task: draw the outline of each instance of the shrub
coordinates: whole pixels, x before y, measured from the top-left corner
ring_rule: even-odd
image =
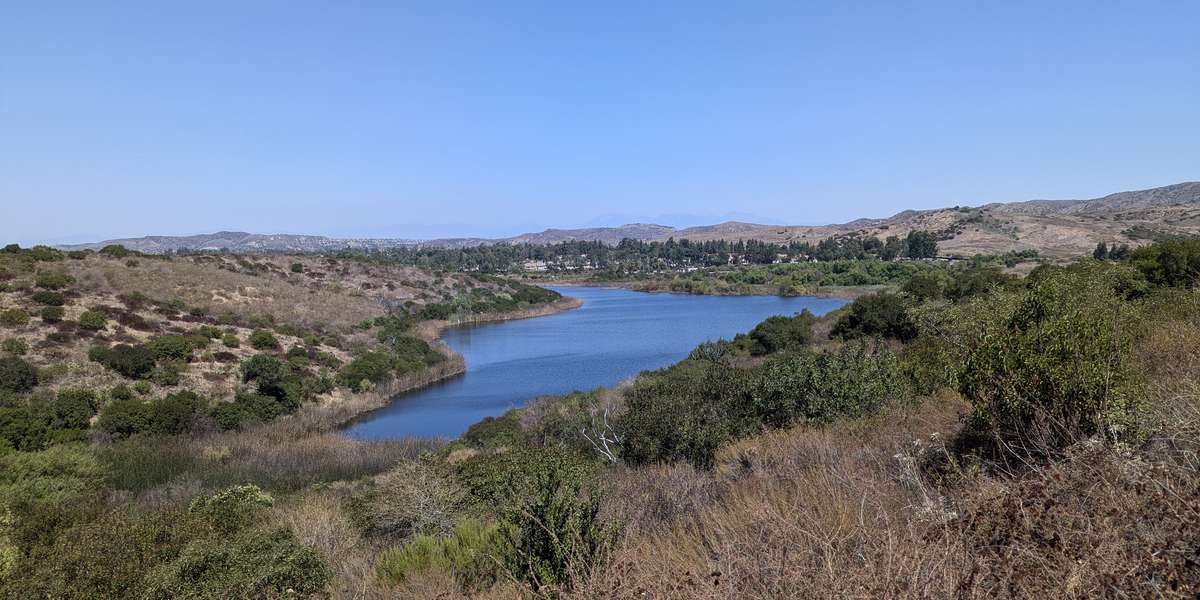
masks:
[[[142,597],[151,600],[167,600],[177,598],[265,598],[312,597],[325,589],[333,574],[317,552],[297,541],[291,530],[281,528],[267,531],[247,531],[231,539],[208,537],[188,544],[175,559],[154,569],[147,574],[147,588]]]
[[[598,488],[577,464],[552,453],[538,465],[532,476],[533,485],[530,493],[525,499],[506,508],[498,532],[498,547],[508,574],[522,580],[540,594],[553,595],[558,591],[569,590],[574,580],[589,573],[606,559],[619,530],[600,519],[601,495]]]
[[[717,448],[723,443],[753,430],[754,425],[749,412],[750,377],[747,372],[719,363],[688,361],[637,383],[625,395],[627,409],[617,420],[615,427],[620,434],[621,458],[632,464],[639,464],[685,460],[702,469],[712,468]]]
[[[35,286],[50,290],[59,290],[67,287],[74,283],[74,278],[62,272],[43,272],[37,274],[35,278]]]
[[[114,371],[124,376],[137,379],[149,375],[155,366],[155,360],[154,353],[144,345],[131,345],[121,344],[110,348],[94,347],[89,353],[89,358],[100,362]]]
[[[31,391],[37,384],[37,374],[33,366],[21,358],[13,356],[0,357],[0,390],[22,393]]]
[[[105,328],[107,320],[103,313],[96,311],[89,310],[82,313],[79,318],[79,326],[85,330],[94,331],[98,331]]]
[[[496,525],[486,525],[475,519],[464,519],[456,524],[451,535],[447,537],[421,535],[404,545],[391,548],[380,556],[376,570],[380,578],[392,584],[400,583],[415,575],[434,573],[454,577],[464,592],[469,593],[490,587],[497,580],[497,565],[494,558],[497,553],[498,529]]]
[[[42,308],[39,316],[46,324],[52,324],[61,322],[65,314],[65,310],[60,306],[47,306]]]
[[[226,333],[222,338],[222,342],[225,347],[230,348],[238,348],[240,345],[240,340],[236,335],[231,333]]]
[[[1014,447],[1037,453],[1054,451],[1081,438],[1101,433],[1110,439],[1136,436],[1144,396],[1140,375],[1131,357],[1131,346],[1141,330],[1138,315],[1127,299],[1138,292],[1136,270],[1091,261],[1068,268],[1046,268],[1031,282],[1029,290],[1017,297],[995,295],[984,302],[977,322],[969,325],[975,334],[967,339],[968,347],[958,373],[959,390],[974,406],[969,422],[971,429]]]
[[[941,298],[943,294],[943,278],[936,273],[932,272],[919,272],[914,274],[906,281],[902,287],[902,291],[918,300],[927,300]]]
[[[975,296],[985,294],[997,288],[1002,288],[1014,282],[1016,278],[1003,274],[999,268],[967,268],[955,273],[944,291],[945,297],[956,302]]]
[[[186,363],[175,361],[161,363],[152,370],[148,379],[157,385],[167,387],[179,385],[182,373],[187,367]]]
[[[14,356],[24,356],[29,350],[29,344],[20,338],[9,338],[4,340],[0,348],[4,352]]]
[[[101,412],[96,425],[100,430],[119,438],[126,437],[147,431],[150,429],[151,411],[150,405],[137,399],[129,399],[125,400],[112,400]]]
[[[149,297],[143,293],[138,291],[133,291],[120,294],[117,297],[129,310],[134,311],[144,308],[150,301]]]
[[[255,382],[259,394],[272,397],[284,404],[289,411],[299,406],[300,396],[299,383],[284,363],[274,356],[263,354],[258,354],[242,362],[241,368],[244,382]]]
[[[904,298],[895,294],[879,293],[860,297],[851,304],[846,313],[839,318],[831,331],[831,335],[847,339],[862,337],[874,337],[891,338],[906,342],[916,337],[918,329],[908,314],[909,302]]]
[[[407,540],[419,535],[445,536],[453,530],[456,517],[465,510],[466,492],[457,482],[432,465],[418,461],[408,461],[400,464],[392,470],[375,478],[368,486],[354,494],[348,503],[353,523],[369,535],[395,540]]]
[[[211,496],[196,498],[188,507],[189,514],[199,516],[218,529],[227,532],[237,531],[252,523],[262,509],[268,508],[274,504],[274,498],[255,485],[247,484],[230,487]]]
[[[854,417],[876,412],[890,400],[901,400],[907,396],[906,385],[896,357],[886,350],[873,351],[864,343],[852,343],[828,353],[807,352],[783,357],[770,363],[755,383],[751,393],[753,406],[757,420],[771,427],[785,427],[799,421],[826,423],[840,417]]]
[[[291,263],[289,268],[290,272],[295,273],[304,273],[304,268],[303,264],[299,263]]]
[[[219,328],[209,325],[199,326],[193,333],[195,336],[203,337],[207,340],[213,340],[222,338],[222,333]]]
[[[262,351],[273,350],[279,350],[280,344],[275,336],[269,331],[262,329],[258,329],[251,334],[248,340],[252,348]]]
[[[98,253],[102,255],[114,258],[124,258],[129,256],[133,253],[122,245],[116,244],[108,245],[98,251]]]
[[[46,290],[40,290],[31,294],[31,299],[37,303],[49,306],[63,306],[65,303],[65,298],[63,294],[59,292]]]
[[[29,321],[29,315],[23,310],[19,308],[12,308],[0,312],[0,324],[11,327],[17,327],[26,325]]]
[[[54,420],[53,426],[60,428],[73,429],[87,429],[90,423],[90,419],[95,415],[97,403],[95,393],[91,390],[83,388],[71,388],[59,390],[51,407]]]
[[[274,398],[253,393],[243,391],[236,394],[233,401],[217,403],[209,413],[222,430],[237,430],[252,424],[267,422],[285,413],[285,407]]]
[[[1160,286],[1192,288],[1200,282],[1200,239],[1189,239],[1160,242],[1134,250],[1131,256],[1132,264],[1142,272],[1150,283]]]
[[[362,383],[379,384],[388,381],[392,376],[394,365],[393,357],[384,352],[374,351],[376,352],[367,352],[357,357],[343,367],[338,375],[338,383],[355,391],[363,391],[367,388]]]
[[[147,342],[146,346],[153,354],[157,360],[176,360],[185,361],[191,358],[194,348],[190,339],[180,335],[161,335],[153,338]]]
[[[816,319],[812,313],[806,309],[793,317],[777,316],[772,316],[757,325],[748,335],[754,343],[751,349],[751,353],[756,355],[767,354],[787,349],[803,347],[812,340],[812,326]]]

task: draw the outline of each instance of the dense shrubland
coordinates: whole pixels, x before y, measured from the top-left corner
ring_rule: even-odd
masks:
[[[272,268],[273,259],[216,257],[167,258],[141,255],[121,248],[67,253],[43,247],[28,250],[9,245],[0,254],[0,579],[2,597],[258,598],[323,596],[330,585],[333,561],[301,527],[285,525],[274,503],[281,497],[290,505],[300,489],[372,477],[440,446],[436,441],[355,442],[336,433],[337,425],[388,400],[386,391],[426,383],[461,370],[461,360],[430,344],[419,329],[423,307],[465,299],[475,315],[484,307],[501,314],[559,299],[557,294],[495,278],[439,277],[410,270],[386,271],[304,257],[300,270]],[[280,305],[279,298],[291,298],[283,318],[263,309]],[[385,276],[399,273],[412,278],[394,282]]]

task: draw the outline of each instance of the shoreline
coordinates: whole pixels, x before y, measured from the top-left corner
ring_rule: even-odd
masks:
[[[521,310],[502,313],[486,313],[461,319],[423,321],[414,327],[414,333],[435,348],[446,360],[419,372],[396,378],[370,391],[344,394],[340,401],[314,407],[303,418],[327,423],[333,430],[342,431],[375,411],[384,408],[399,396],[465,374],[467,365],[463,356],[452,349],[440,339],[441,332],[450,327],[472,324],[492,323],[551,315],[581,307],[583,300],[568,296],[564,296],[556,301]],[[321,424],[315,424],[315,429],[321,428]]]
[[[725,296],[729,297],[744,296],[812,297],[817,298],[835,298],[853,301],[859,297],[894,287],[886,285],[870,286],[830,286],[806,293],[787,296],[767,291],[752,291],[748,293],[732,293],[702,294],[666,289],[639,289],[636,285],[639,281],[629,280],[600,282],[596,281],[551,281],[528,279],[519,279],[523,283],[542,286],[616,288],[645,293],[668,293],[698,296]]]

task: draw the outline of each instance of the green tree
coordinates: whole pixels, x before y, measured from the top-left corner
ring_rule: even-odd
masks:
[[[906,342],[916,337],[917,329],[908,312],[910,301],[900,296],[888,293],[881,293],[863,296],[855,300],[848,308],[846,313],[839,318],[831,331],[831,335],[847,339],[862,337],[874,337],[891,338]]]
[[[912,230],[907,236],[905,241],[907,257],[915,259],[926,259],[936,257],[938,248],[936,237],[932,234],[926,231]]]

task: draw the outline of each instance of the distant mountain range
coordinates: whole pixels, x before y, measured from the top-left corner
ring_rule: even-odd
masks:
[[[461,247],[498,243],[548,244],[571,240],[599,241],[613,245],[626,238],[648,241],[684,238],[697,241],[751,239],[780,243],[795,241],[815,242],[829,237],[853,233],[883,237],[906,234],[912,230],[935,231],[942,239],[941,248],[944,253],[967,255],[1032,249],[1051,257],[1070,257],[1088,252],[1099,242],[1137,244],[1172,236],[1200,235],[1200,182],[1188,182],[1152,189],[1117,193],[1095,199],[1073,200],[1039,200],[915,211],[907,210],[885,219],[860,219],[848,223],[822,226],[769,225],[731,221],[714,225],[682,228],[638,223],[619,226],[576,229],[553,229],[506,238],[453,238],[430,240],[394,239],[344,239],[319,236],[230,232],[188,236],[149,236],[59,247],[70,249],[97,249],[113,243],[150,254],[187,250],[227,250],[233,252],[323,252],[353,249],[375,250],[416,246]]]

